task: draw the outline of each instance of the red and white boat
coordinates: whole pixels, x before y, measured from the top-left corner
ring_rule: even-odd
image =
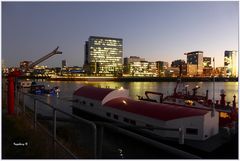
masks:
[[[219,125],[222,126],[233,127],[236,121],[237,123],[238,119],[238,109],[236,106],[236,96],[234,95],[233,97],[232,106],[230,106],[230,102],[226,103],[225,98],[225,93],[223,89],[221,92],[221,100],[216,100],[216,102],[213,102],[213,100],[208,98],[208,90],[206,90],[206,94],[205,96],[199,95],[197,95],[197,90],[201,87],[197,86],[192,89],[192,96],[187,89],[187,85],[185,89],[178,89],[179,83],[177,83],[177,84],[172,95],[169,95],[165,97],[164,98],[162,93],[156,92],[146,91],[145,93],[146,97],[138,96],[139,100],[146,101],[155,102],[172,105],[178,105],[182,107],[183,108],[190,108],[206,110],[214,112],[216,110],[219,114]],[[159,100],[154,99],[150,98],[149,94],[150,95],[159,95]]]
[[[184,139],[191,140],[195,140],[202,141],[212,137],[219,133],[219,112],[214,110],[214,115],[212,115],[212,111],[206,109],[188,108],[182,108],[182,105],[141,101],[134,100],[129,97],[129,91],[125,89],[117,89],[117,90],[105,88],[98,88],[90,86],[83,86],[74,92],[73,97],[74,100],[73,105],[73,111],[79,110],[105,118],[116,122],[120,122],[126,125],[145,127],[144,131],[150,133],[157,135],[161,137],[172,138],[179,138],[179,131],[163,130],[159,128],[171,129],[182,129],[184,135]],[[154,127],[152,129],[147,127]]]

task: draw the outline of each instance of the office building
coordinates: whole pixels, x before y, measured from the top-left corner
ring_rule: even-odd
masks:
[[[203,67],[211,67],[211,57],[203,57]]]
[[[239,74],[237,74],[238,69],[236,68],[238,68],[237,63],[237,51],[225,51],[224,54],[224,67],[226,67],[226,74],[229,78],[229,76],[235,77]]]
[[[141,58],[137,56],[132,56],[128,57],[125,57],[124,60],[124,69],[123,69],[125,74],[129,74],[130,72],[130,64],[134,62],[138,62],[145,61],[145,59],[143,58]]]
[[[136,62],[131,62],[129,65],[129,71],[130,69],[129,74],[132,76],[151,76],[149,77],[157,76],[156,69],[156,63],[152,62],[144,61],[140,61]]]
[[[167,70],[168,66],[168,62],[161,61],[157,61],[156,64],[157,68],[157,72],[158,76],[163,77],[165,76],[165,71]]]
[[[191,75],[198,76],[202,75],[203,71],[203,51],[192,51],[194,52],[185,53],[186,56],[187,54],[187,64],[190,65],[189,67],[191,66],[191,68],[194,68],[195,69],[195,65],[196,67],[195,73],[194,74],[191,70]],[[191,65],[193,65],[192,67]],[[188,71],[190,71],[189,69]]]
[[[85,44],[85,57],[84,64],[85,68],[87,65],[88,69],[87,71],[91,74],[106,75],[112,75],[121,74],[122,72],[122,68],[123,48],[123,40],[118,38],[100,37],[94,36],[90,36],[88,40]]]
[[[195,64],[187,64],[187,74],[189,77],[193,77],[197,75],[198,71],[198,66]]]
[[[179,76],[183,76],[187,75],[187,66],[185,61],[180,59],[178,60],[172,61],[171,67],[175,67],[179,68]],[[175,69],[174,71],[176,71]]]

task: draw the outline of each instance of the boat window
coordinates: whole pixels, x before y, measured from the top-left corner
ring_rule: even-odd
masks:
[[[150,128],[148,130],[154,131],[153,130],[153,126],[148,124],[146,124],[146,127]]]
[[[106,115],[109,117],[111,117],[111,113],[107,112]]]
[[[93,107],[94,106],[93,103],[90,103],[90,106]]]
[[[192,128],[186,128],[186,134],[194,135],[198,135],[198,129]]]
[[[129,119],[128,118],[124,118],[124,120],[123,121],[127,123],[129,123]]]
[[[114,119],[117,119],[118,121],[118,115],[114,114]]]
[[[134,120],[130,120],[130,124],[135,125],[136,125],[136,121]]]
[[[81,103],[85,105],[87,103],[85,101],[81,101],[83,102]]]

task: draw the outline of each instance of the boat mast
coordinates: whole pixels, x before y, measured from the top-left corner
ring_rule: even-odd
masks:
[[[215,57],[213,57],[213,98],[212,111],[212,118],[215,114]]]

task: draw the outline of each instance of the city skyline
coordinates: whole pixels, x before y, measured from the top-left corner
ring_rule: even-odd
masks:
[[[123,39],[123,57],[136,56],[146,58],[147,61],[165,61],[169,62],[179,59],[187,60],[184,53],[199,50],[204,52],[204,56],[211,57],[215,57],[216,62],[216,66],[224,66],[224,50],[238,50],[238,2],[233,2],[70,2],[3,2],[2,5],[2,59],[7,66],[19,66],[19,62],[25,60],[34,61],[45,55],[58,45],[64,55],[57,55],[42,63],[51,67],[60,66],[63,59],[67,61],[69,66],[82,66],[84,62],[84,46],[85,42],[89,36],[115,37]]]

